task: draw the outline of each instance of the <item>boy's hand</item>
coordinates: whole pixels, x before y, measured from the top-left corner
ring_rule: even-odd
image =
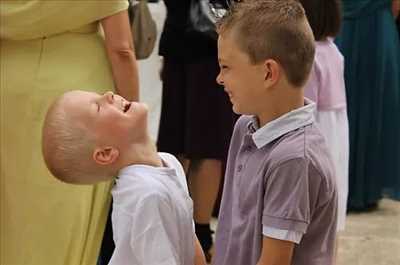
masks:
[[[291,263],[293,252],[294,247],[294,243],[289,241],[285,241],[271,238],[264,236],[263,239],[261,256],[257,264],[258,265],[290,265]]]

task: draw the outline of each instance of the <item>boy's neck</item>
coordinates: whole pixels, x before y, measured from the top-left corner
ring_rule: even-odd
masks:
[[[162,160],[158,154],[156,146],[149,136],[145,141],[138,143],[132,144],[127,151],[127,155],[123,159],[121,168],[131,165],[138,165],[136,164],[147,165],[157,167],[163,166]]]
[[[278,118],[287,113],[304,106],[304,96],[301,88],[299,91],[290,91],[290,93],[285,95],[278,98],[272,99],[268,102],[266,102],[264,110],[260,113],[257,116],[259,123],[259,127],[263,127],[266,124]],[[295,92],[292,95],[291,92]]]

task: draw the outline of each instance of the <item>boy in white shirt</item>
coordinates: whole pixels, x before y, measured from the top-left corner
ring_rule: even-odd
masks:
[[[188,192],[185,175],[181,165],[174,156],[164,153],[157,153],[155,145],[148,134],[147,123],[147,106],[141,103],[128,101],[121,97],[110,92],[100,95],[92,92],[72,91],[66,93],[56,100],[49,109],[44,123],[42,147],[44,159],[48,168],[55,177],[64,182],[76,184],[92,184],[113,179],[117,174],[116,184],[112,190],[113,202],[112,218],[115,243],[116,247],[109,264],[166,265],[178,265],[205,264],[204,256],[194,232],[192,216],[193,207]]]

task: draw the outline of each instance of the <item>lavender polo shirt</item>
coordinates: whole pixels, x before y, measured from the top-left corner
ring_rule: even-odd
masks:
[[[295,246],[292,261],[292,265],[331,265],[334,252],[334,244],[336,232],[337,198],[336,185],[333,174],[333,166],[323,137],[313,123],[313,114],[316,104],[306,99],[305,106],[284,115],[260,128],[256,119],[250,116],[242,116],[236,123],[230,147],[226,175],[216,237],[216,252],[213,265],[255,265],[258,261],[261,253],[263,236],[294,242]]]

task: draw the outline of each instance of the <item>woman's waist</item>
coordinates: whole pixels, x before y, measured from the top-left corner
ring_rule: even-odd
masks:
[[[99,23],[97,22],[93,23],[92,23],[73,29],[72,29],[66,32],[81,33],[91,33],[98,32],[99,30]]]
[[[47,31],[45,30],[28,33],[22,33],[24,32],[19,33],[7,34],[7,30],[2,30],[1,35],[1,41],[39,41],[43,39],[52,38],[61,36],[66,35],[71,36],[74,34],[85,35],[89,35],[99,33],[103,34],[101,32],[98,21],[90,24],[83,25],[79,27],[67,30],[61,31]]]
[[[9,39],[2,39],[0,40],[3,46],[9,49],[13,49],[13,47],[26,48],[25,52],[30,52],[29,48],[33,48],[39,46],[41,50],[50,49],[56,48],[58,50],[69,49],[74,46],[78,43],[81,47],[80,50],[85,49],[86,43],[97,43],[103,45],[104,39],[103,33],[98,30],[90,32],[88,31],[81,31],[78,29],[75,30],[51,35],[45,35],[40,37],[29,39],[22,39],[17,40]],[[57,46],[53,45],[56,44]]]
[[[93,68],[93,66],[100,67],[99,65],[108,65],[103,36],[97,33],[85,34],[71,32],[37,39],[21,41],[13,41],[1,40],[1,47],[2,59],[5,63],[18,62],[24,65],[28,68],[43,68],[55,70],[63,68],[74,69],[81,71],[86,67]]]

